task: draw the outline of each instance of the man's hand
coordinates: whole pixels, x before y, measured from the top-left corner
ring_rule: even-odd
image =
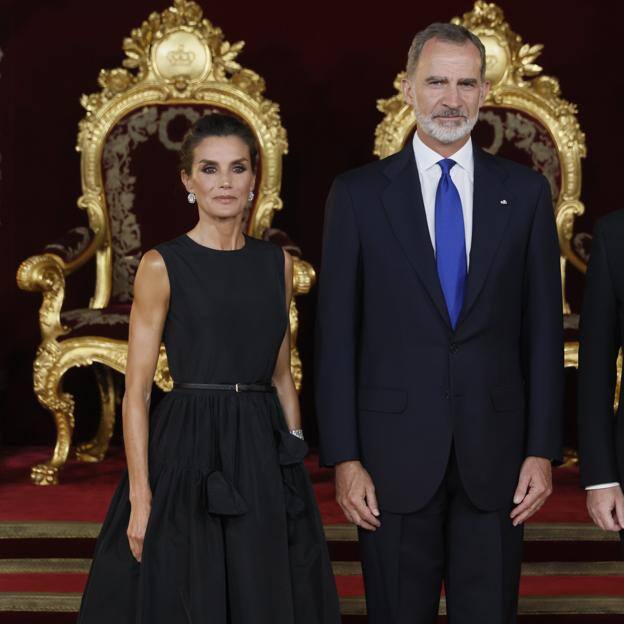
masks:
[[[539,457],[527,457],[522,466],[517,487],[512,501],[517,505],[510,514],[514,527],[526,521],[540,509],[552,492],[552,469],[550,460]]]
[[[336,499],[348,520],[363,528],[374,531],[382,525],[377,518],[379,511],[375,493],[375,489],[371,477],[358,460],[341,462],[335,466]]]
[[[587,490],[587,507],[589,514],[596,525],[606,531],[619,531],[624,529],[624,495],[620,486],[616,485],[611,487],[591,490]]]

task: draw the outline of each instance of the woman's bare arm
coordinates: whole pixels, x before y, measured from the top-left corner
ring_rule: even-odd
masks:
[[[143,541],[151,504],[151,494],[148,471],[148,416],[151,390],[159,353],[163,329],[169,304],[170,288],[166,267],[162,256],[154,249],[144,255],[139,266],[134,283],[134,296],[130,319],[128,357],[126,372],[125,392],[122,405],[124,440],[129,478],[129,492],[131,511],[128,534],[131,549],[135,557],[140,562]]]
[[[291,363],[290,359],[291,345],[290,324],[289,322],[280,348],[273,376],[273,383],[276,387],[277,395],[283,410],[288,429],[293,430],[301,428],[301,421],[299,401],[291,372]],[[285,282],[286,298],[285,302],[287,313],[289,313],[292,294],[293,276],[293,263],[292,258],[288,252],[284,251],[285,259]]]

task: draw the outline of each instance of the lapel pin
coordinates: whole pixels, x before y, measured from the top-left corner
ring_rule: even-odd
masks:
[[[500,199],[500,204],[507,205],[508,201],[507,203],[507,200],[503,199],[501,201]]]

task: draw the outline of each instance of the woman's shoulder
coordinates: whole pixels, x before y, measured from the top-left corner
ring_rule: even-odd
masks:
[[[250,250],[256,252],[256,253],[274,257],[283,255],[282,247],[275,242],[263,239],[260,239],[250,235],[246,235],[247,244],[250,246]]]
[[[159,243],[153,246],[153,250],[166,252],[170,250],[178,249],[184,247],[186,242],[187,241],[184,240],[188,238],[186,234],[182,234],[175,237],[165,241]]]

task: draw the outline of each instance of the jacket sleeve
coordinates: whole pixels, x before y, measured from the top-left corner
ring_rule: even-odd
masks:
[[[564,383],[562,289],[560,269],[560,252],[550,191],[547,181],[542,177],[528,243],[526,262],[523,315],[523,349],[524,373],[526,386],[528,426],[526,440],[526,455],[547,458],[559,463],[562,458],[563,422],[562,418],[563,388]]]
[[[582,307],[578,380],[578,407],[579,449],[581,464],[581,479],[584,486],[619,481],[615,449],[615,428],[614,403],[616,380],[616,364],[619,347],[616,300],[603,232],[600,221],[594,231],[591,256],[587,273]]]
[[[325,217],[322,259],[317,310],[315,364],[316,406],[319,431],[321,464],[331,466],[342,461],[360,459],[357,420],[357,369],[356,360],[359,331],[361,269],[360,264],[360,241],[352,201],[345,183],[339,178],[334,181],[327,200]]]

